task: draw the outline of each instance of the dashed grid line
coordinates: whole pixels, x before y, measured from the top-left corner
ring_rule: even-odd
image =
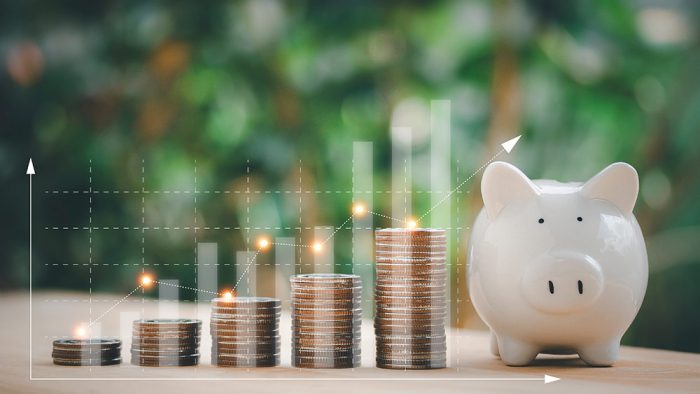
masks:
[[[301,243],[303,234],[302,229],[302,194],[301,192],[303,188],[302,177],[302,162],[300,158],[297,165],[299,165],[298,170],[299,199],[299,203],[298,208],[299,208],[298,217],[298,223],[299,243]],[[302,264],[301,254],[302,252],[302,247],[298,245],[297,250],[297,262],[298,266],[295,268],[294,273],[300,273],[300,271],[297,271],[297,268],[301,268]]]
[[[194,241],[193,253],[194,259],[194,281],[196,287],[198,283],[198,259],[197,246],[198,240],[197,233],[198,229],[197,216],[198,216],[197,205],[197,161],[195,158],[194,163],[194,199],[193,203],[194,215],[193,219],[194,225],[194,237],[193,235]],[[197,294],[197,299],[199,298]]]
[[[185,267],[194,266],[194,263],[147,263],[143,264],[137,263],[96,263],[92,266],[111,267],[141,267],[142,265],[145,267],[178,267],[180,266]],[[75,267],[88,266],[88,263],[44,263],[44,267]],[[266,266],[272,267],[279,266],[290,266],[294,265],[313,266],[315,265],[311,263],[280,264],[268,263],[257,263],[256,265],[261,267]],[[237,267],[239,264],[231,263],[199,263],[198,267],[212,266]],[[310,248],[312,245],[278,243],[276,245]],[[344,263],[335,262],[335,266],[351,266],[352,262]],[[374,263],[355,263],[355,265],[362,266],[374,266]]]
[[[443,191],[421,190],[369,190],[365,191],[341,190],[252,190],[248,192],[245,190],[45,190],[43,194],[143,194],[248,194],[329,194],[409,194],[455,194],[468,193],[465,191]]]
[[[246,161],[246,227],[250,228],[250,161],[248,158]],[[245,269],[243,274],[240,276],[233,289],[235,291],[242,278],[245,276],[248,290],[250,293],[250,277],[246,275],[249,269],[250,269],[250,265],[257,255],[257,252],[252,260],[251,258]],[[249,229],[245,231],[246,235],[245,246],[246,244],[246,256],[249,256],[250,250],[250,236],[251,232]],[[257,275],[255,279],[257,280]]]
[[[353,155],[351,162],[351,190],[353,191],[352,196],[352,206],[354,207],[355,202],[355,160]],[[355,275],[355,264],[354,264],[356,260],[355,255],[355,237],[353,233],[351,237],[351,273]],[[348,220],[353,219],[355,215],[351,215]],[[339,228],[344,226],[347,221],[342,224]],[[339,230],[335,230],[334,235],[335,233]],[[353,228],[354,226],[354,220],[353,221]],[[354,208],[353,209],[354,214]]]
[[[456,235],[457,239],[455,247],[455,255],[454,259],[456,267],[456,296],[458,300],[460,299],[460,281],[461,277],[460,262],[460,248],[462,241],[461,232],[457,230]],[[456,201],[456,223],[458,227],[461,223],[460,210],[460,196],[457,194]],[[461,309],[459,301],[456,305],[456,327],[460,326]],[[459,175],[460,177],[459,168],[460,170],[459,159],[456,159],[456,180],[457,184],[460,184]],[[457,352],[457,367],[458,373],[461,369],[461,360],[460,358],[461,352]],[[457,348],[461,350],[461,335],[457,334]]]
[[[244,230],[309,230],[322,229],[333,230],[339,228],[332,226],[299,227],[285,226],[246,226],[242,227],[232,226],[142,226],[51,226],[45,226],[43,230],[133,230],[137,231],[164,230]],[[348,226],[340,228],[346,230],[360,230],[364,229],[369,230],[380,229],[385,227],[353,227]],[[372,212],[367,212],[374,215],[384,217],[395,221],[406,222],[403,220],[394,218],[384,215],[377,214]],[[447,230],[454,230],[462,228],[451,227],[441,228]]]
[[[92,230],[89,230],[89,260],[88,258],[89,266],[89,317],[88,321],[92,322],[92,288],[93,280],[92,276],[93,272],[93,259]],[[90,227],[92,226],[92,192],[89,196],[89,214],[88,218]],[[89,190],[92,191],[92,161],[90,158],[88,167],[89,173]],[[92,357],[92,347],[89,348],[90,357]],[[91,365],[88,371],[92,372],[93,369]],[[88,327],[92,326],[93,323],[90,323]]]
[[[141,195],[141,227],[142,225],[141,234],[141,272],[143,276],[145,273],[145,229],[145,195],[143,192]],[[145,192],[145,159],[141,159],[141,190]],[[143,287],[141,287],[141,313],[140,317],[143,319],[145,316],[145,291]],[[145,368],[141,368],[141,372],[145,373]]]
[[[92,271],[93,259],[92,234],[92,194],[90,194],[88,208],[89,206],[89,213],[88,220],[90,225],[89,228],[89,254],[88,258],[89,272],[89,300],[90,298],[89,307],[89,321],[92,321],[92,277],[93,269]],[[90,158],[89,163],[89,189],[92,190],[92,161]]]

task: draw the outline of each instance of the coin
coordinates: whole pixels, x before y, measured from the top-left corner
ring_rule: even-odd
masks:
[[[115,358],[101,359],[82,359],[60,358],[54,357],[52,362],[56,365],[67,366],[103,366],[120,364],[122,360],[120,357]]]
[[[53,341],[52,357],[54,364],[66,366],[94,366],[113,365],[121,363],[121,340],[114,338],[93,338],[91,339],[59,339]]]
[[[141,366],[188,366],[197,365],[199,360],[199,349],[202,321],[195,319],[175,319],[159,318],[157,319],[142,319],[133,321],[131,353],[131,364]]]
[[[211,362],[213,365],[217,365],[221,367],[273,367],[280,364],[280,357],[278,355],[273,357],[259,358],[237,357],[212,357]]]
[[[375,268],[376,276],[374,292],[375,296],[376,363],[379,368],[419,369],[442,368],[446,366],[446,346],[444,326],[447,314],[446,284],[447,272],[447,238],[444,230],[436,229],[395,229],[379,229],[375,233]]]
[[[212,306],[215,307],[230,307],[257,306],[266,308],[277,307],[281,307],[281,300],[275,298],[265,297],[234,297],[232,298],[215,298],[211,300]]]
[[[199,354],[195,354],[184,356],[135,356],[132,354],[131,362],[133,365],[154,367],[173,366],[194,366],[198,364],[199,360]]]
[[[359,365],[360,355],[361,313],[361,300],[362,288],[359,276],[340,274],[303,274],[290,277],[292,304],[292,365],[302,368],[351,368]]]
[[[279,364],[280,339],[279,328],[279,322],[281,310],[281,303],[279,299],[263,297],[236,297],[231,299],[216,298],[212,300],[212,309],[210,327],[210,333],[212,337],[211,358],[212,364],[222,367],[273,367]]]

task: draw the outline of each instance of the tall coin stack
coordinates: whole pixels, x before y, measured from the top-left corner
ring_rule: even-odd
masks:
[[[281,309],[281,303],[279,299],[259,297],[237,297],[235,298],[216,298],[212,300],[211,326],[210,330],[212,337],[212,352],[211,361],[213,365],[233,367],[272,367],[280,364],[280,336],[278,327]]]
[[[429,369],[446,367],[446,340],[444,323],[447,311],[446,304],[446,236],[444,230],[430,229],[380,229],[375,232],[375,246],[376,268],[375,301],[376,367],[395,369]]]
[[[193,366],[198,364],[199,358],[199,348],[201,333],[201,320],[189,319],[143,319],[134,321],[133,325],[131,353],[131,363],[140,366]]]
[[[304,368],[351,368],[360,366],[361,308],[361,282],[359,276],[339,274],[304,274],[291,276],[292,306],[292,366]]]
[[[61,339],[53,341],[53,349],[52,356],[54,364],[58,365],[73,366],[94,366],[113,365],[121,363],[121,340],[113,338],[104,339]]]

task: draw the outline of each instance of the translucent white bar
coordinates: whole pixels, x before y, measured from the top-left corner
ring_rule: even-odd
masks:
[[[431,126],[431,144],[430,148],[431,164],[430,180],[432,193],[430,206],[434,208],[430,214],[430,228],[451,228],[452,197],[446,198],[452,188],[451,181],[451,130],[450,126],[451,114],[451,104],[449,100],[432,100],[431,105],[431,116],[430,120]],[[455,299],[452,289],[452,281],[448,275],[447,286],[448,314],[446,324],[451,325],[455,306],[451,300]],[[446,252],[448,273],[451,273],[451,251],[452,231],[447,230],[447,245]],[[448,366],[452,365],[452,338],[447,337],[447,354]]]
[[[275,297],[281,300],[283,305],[288,305],[290,300],[290,285],[289,278],[294,274],[295,270],[296,256],[294,243],[295,237],[277,237],[275,240],[275,247],[274,251],[275,259]]]
[[[121,353],[122,357],[122,363],[129,363],[131,359],[130,352],[132,341],[133,322],[141,318],[140,312],[130,311],[126,312],[120,312],[119,338],[121,339],[122,343],[122,349]]]
[[[218,291],[218,245],[214,242],[201,242],[197,244],[197,286],[198,290],[203,290],[197,292],[196,298],[198,302],[208,302],[217,295],[212,293]]]
[[[362,302],[363,316],[368,317],[373,316],[374,273],[373,268],[373,235],[374,215],[368,212],[374,211],[373,200],[374,195],[373,184],[373,142],[355,141],[353,145],[353,203],[363,205],[368,213],[354,216],[352,222],[352,263],[353,273],[361,276],[363,287]],[[370,334],[363,337],[368,338]]]
[[[411,193],[412,185],[411,167],[412,163],[412,154],[411,145],[405,141],[398,141],[392,138],[392,156],[391,160],[392,164],[392,186],[391,190],[392,206],[391,216],[400,220],[404,220],[411,215],[412,209]],[[399,135],[410,135],[412,128],[400,127],[394,127],[392,130],[392,136]],[[403,223],[391,220],[390,227],[403,227]]]
[[[179,318],[179,280],[175,279],[160,279],[158,286],[158,316],[161,318]]]
[[[295,274],[296,256],[295,237],[277,237],[275,240],[275,298],[281,299],[282,308],[290,311],[291,305],[291,294],[290,277]],[[291,325],[289,320],[282,320],[279,329],[282,340],[289,340],[292,338]],[[291,357],[291,348],[288,346],[281,346],[280,356],[283,363],[288,363]]]

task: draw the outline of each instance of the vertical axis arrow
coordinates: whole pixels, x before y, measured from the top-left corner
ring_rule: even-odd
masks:
[[[32,359],[33,351],[32,347],[33,339],[33,325],[32,321],[33,313],[33,298],[32,300],[33,293],[32,289],[33,283],[32,267],[33,267],[32,251],[33,245],[33,229],[32,196],[33,192],[32,187],[32,181],[35,170],[32,160],[30,157],[26,172],[29,177],[29,304],[30,302],[29,311],[29,368],[29,377],[32,381],[32,369],[33,364]]]

